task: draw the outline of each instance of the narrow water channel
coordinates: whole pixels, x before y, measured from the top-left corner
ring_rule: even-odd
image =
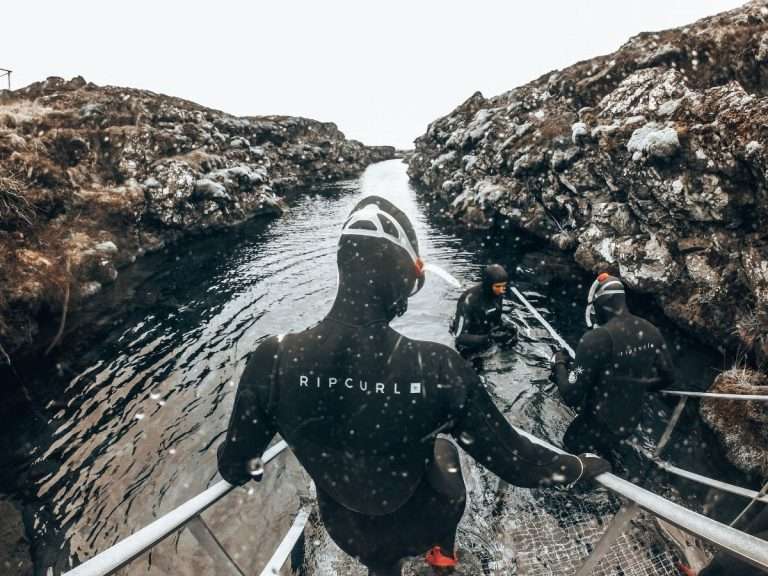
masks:
[[[301,330],[322,318],[335,295],[337,234],[349,210],[365,194],[380,194],[398,204],[414,221],[425,259],[442,266],[467,285],[478,279],[482,265],[498,260],[511,272],[512,280],[573,345],[583,332],[583,303],[589,280],[566,258],[524,239],[507,235],[504,242],[483,233],[457,234],[438,207],[422,203],[408,183],[404,163],[390,160],[370,167],[359,180],[309,189],[290,198],[288,212],[280,219],[255,221],[225,234],[194,240],[138,265],[113,291],[124,291],[115,300],[128,309],[114,325],[100,327],[103,337],[36,379],[45,380],[47,397],[40,411],[49,421],[49,431],[31,451],[32,464],[45,472],[34,475],[29,523],[36,528],[38,558],[60,570],[94,555],[205,489],[216,476],[215,449],[225,431],[238,377],[248,353],[267,335]],[[508,301],[508,312],[524,329],[518,346],[490,357],[483,368],[497,403],[516,425],[558,444],[572,416],[548,381],[548,360],[556,344],[519,302]],[[242,565],[254,571],[267,560],[302,500],[311,498],[306,477],[290,456],[268,469],[264,482],[237,491],[208,512],[205,519]],[[485,548],[484,572],[503,573],[513,561],[494,537],[508,519],[510,504],[521,492],[508,490],[468,461],[464,462],[472,497],[461,530],[465,548]],[[460,291],[433,277],[411,301],[408,312],[394,326],[411,337],[453,344],[447,329]],[[187,574],[214,573],[208,559],[186,532],[132,563],[125,574]],[[717,356],[666,326],[665,332],[681,365],[681,387],[703,389],[719,367]],[[677,462],[700,460],[701,430],[692,424],[682,426],[688,438],[672,447]],[[648,443],[658,436],[672,406],[658,400],[648,405]],[[323,552],[305,555],[329,571],[332,553],[313,527],[303,547],[323,547]],[[536,498],[516,504],[534,507]]]

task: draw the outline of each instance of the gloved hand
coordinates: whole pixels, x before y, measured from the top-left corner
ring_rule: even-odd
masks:
[[[263,466],[259,469],[260,460],[256,459],[244,464],[238,460],[232,461],[227,458],[226,447],[226,441],[220,444],[217,450],[218,469],[221,476],[232,485],[239,486],[246,484],[249,480],[261,481],[263,474]]]
[[[558,365],[562,364],[568,367],[571,361],[570,355],[564,350],[559,350],[551,357],[551,363],[553,368]]]
[[[498,344],[503,345],[514,345],[518,339],[517,331],[515,327],[511,326],[496,327],[490,334],[491,339]]]
[[[604,473],[613,471],[610,463],[606,460],[593,453],[584,453],[577,456],[583,467],[583,471],[579,479],[582,481],[588,481]]]

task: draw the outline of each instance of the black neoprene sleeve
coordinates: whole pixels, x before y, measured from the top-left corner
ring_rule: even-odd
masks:
[[[452,429],[452,434],[458,441],[459,445],[479,463],[504,480],[517,486],[530,487],[557,484],[568,484],[577,480],[582,472],[582,467],[578,459],[571,455],[561,455],[529,440],[516,432],[494,403],[479,378],[465,377],[466,397]]]
[[[277,338],[271,338],[261,344],[249,358],[237,390],[236,397],[225,440],[218,449],[218,468],[222,477],[230,483],[238,485],[243,484],[250,480],[260,480],[260,476],[252,474],[250,462],[255,459],[260,458],[277,431],[268,411],[269,393],[278,347]]]

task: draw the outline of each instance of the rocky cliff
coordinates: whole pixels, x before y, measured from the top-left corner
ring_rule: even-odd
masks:
[[[334,124],[293,117],[236,117],[176,98],[133,89],[97,86],[77,77],[69,81],[53,77],[19,90],[0,92],[0,364],[18,350],[34,341],[38,348],[48,346],[37,337],[41,325],[54,328],[47,336],[52,339],[64,311],[72,312],[83,301],[114,280],[120,269],[142,254],[185,236],[233,225],[260,214],[278,214],[282,211],[281,192],[305,185],[355,176],[372,162],[393,157],[395,148],[366,146],[344,137]]]
[[[454,215],[470,226],[487,227],[511,224],[574,254],[576,261],[589,272],[615,268],[632,289],[655,295],[667,316],[712,344],[752,349],[761,363],[768,352],[768,204],[765,199],[768,152],[768,2],[760,0],[682,28],[636,36],[614,53],[577,64],[490,99],[476,93],[445,117],[437,119],[417,141],[408,174],[425,193],[448,201]]]

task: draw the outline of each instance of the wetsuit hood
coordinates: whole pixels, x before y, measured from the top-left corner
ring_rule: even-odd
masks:
[[[389,201],[378,196],[368,196],[359,202],[352,210],[343,226],[338,248],[337,259],[339,274],[339,291],[334,308],[345,307],[364,307],[381,311],[382,320],[390,320],[406,312],[408,298],[420,290],[424,283],[423,265],[419,255],[419,246],[415,231],[408,217]]]
[[[618,314],[626,310],[625,286],[618,278],[607,273],[601,273],[592,284],[589,292],[585,314],[586,325],[591,328],[598,324],[604,324]]]
[[[483,295],[486,297],[495,297],[492,286],[497,283],[508,282],[508,275],[505,269],[500,264],[492,264],[484,267],[482,278],[482,285]]]

